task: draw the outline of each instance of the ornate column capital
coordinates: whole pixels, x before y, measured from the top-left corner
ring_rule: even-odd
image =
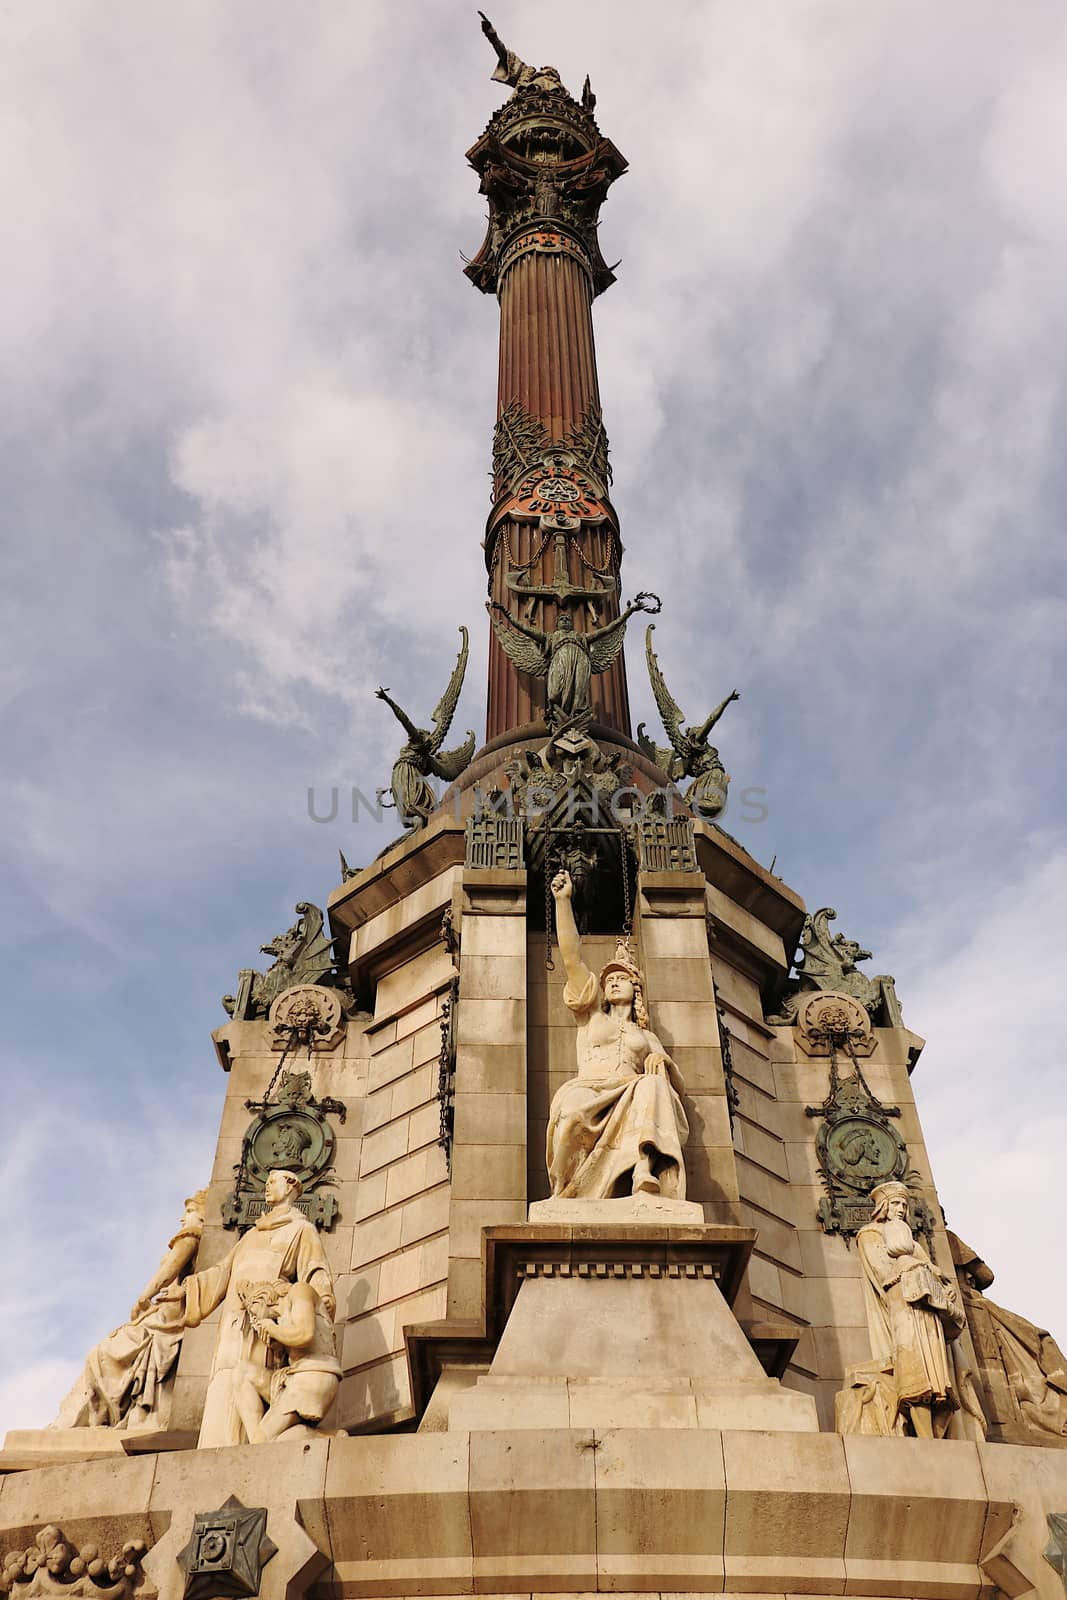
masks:
[[[599,249],[597,234],[600,207],[612,182],[626,170],[627,163],[615,146],[601,135],[591,114],[562,88],[520,87],[492,118],[482,136],[467,153],[490,207],[486,239],[464,272],[485,293],[497,293],[509,268],[526,254],[539,252],[573,257],[588,276],[593,297],[615,280]]]

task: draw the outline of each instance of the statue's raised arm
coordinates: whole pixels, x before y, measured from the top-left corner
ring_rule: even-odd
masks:
[[[494,81],[504,82],[516,88],[529,81],[535,74],[535,70],[504,45],[490,21],[483,12],[479,11],[481,26],[483,32],[497,54],[498,62],[491,76]]]
[[[675,1065],[650,1026],[642,977],[627,938],[597,977],[585,963],[571,904],[572,882],[566,870],[558,872],[549,885],[555,902],[558,943],[567,978],[561,999],[576,1021],[576,1076],[560,1086],[552,1100],[546,1137],[546,1161],[554,1199],[616,1199],[636,1195],[685,1200],[685,1176],[682,1149],[689,1131],[681,1096],[685,1089]]]
[[[594,985],[593,996],[594,1003],[598,992],[594,975],[582,959],[581,944],[573,909],[573,884],[569,871],[562,870],[556,874],[551,883],[551,891],[554,899],[557,936],[559,948],[567,978],[568,987],[576,995],[580,994],[588,984]]]
[[[709,715],[707,719],[697,728],[692,730],[694,741],[698,743],[705,743],[709,735],[730,704],[740,699],[739,691],[733,690]]]
[[[412,741],[419,745],[426,744],[428,737],[427,731],[418,728],[403,709],[393,700],[387,688],[379,687],[375,692],[375,697],[387,704],[403,727]]]

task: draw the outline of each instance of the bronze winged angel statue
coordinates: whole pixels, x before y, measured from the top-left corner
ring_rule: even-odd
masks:
[[[653,623],[646,629],[646,661],[654,697],[670,743],[668,747],[659,747],[645,734],[643,722],[637,726],[637,741],[644,755],[658,766],[676,783],[685,775],[694,779],[685,796],[687,802],[704,817],[716,816],[725,808],[729,779],[716,748],[708,743],[708,736],[731,702],[741,698],[735,689],[713,710],[702,724],[683,727],[683,713],[669,691],[652,645]]]
[[[431,774],[445,781],[452,781],[460,775],[473,757],[476,741],[474,732],[469,730],[463,744],[450,751],[442,751],[441,746],[449,731],[463,684],[467,664],[469,639],[467,629],[461,625],[462,646],[448,685],[432,716],[433,729],[418,728],[390,695],[387,688],[380,687],[375,695],[387,704],[408,734],[408,739],[401,749],[392,769],[391,788],[394,802],[406,826],[411,829],[424,827],[437,804],[437,797],[427,779]]]
[[[615,661],[623,645],[626,622],[638,610],[656,614],[660,608],[659,597],[642,591],[618,618],[604,626],[581,634],[575,631],[571,612],[562,609],[553,633],[526,626],[496,601],[489,603],[490,616],[497,639],[516,669],[530,676],[546,678],[546,721],[556,730],[591,711],[591,676],[605,672]],[[498,621],[497,612],[506,620]]]

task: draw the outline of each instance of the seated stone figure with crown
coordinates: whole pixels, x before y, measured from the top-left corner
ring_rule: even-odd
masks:
[[[554,1199],[603,1199],[649,1195],[684,1201],[686,1182],[682,1151],[689,1129],[681,1098],[684,1086],[677,1068],[648,1024],[643,977],[627,944],[620,945],[616,958],[605,966],[599,978],[585,965],[572,906],[571,875],[561,870],[552,881],[559,947],[567,978],[563,999],[577,1021],[577,1076],[561,1086],[551,1101],[546,1154]]]

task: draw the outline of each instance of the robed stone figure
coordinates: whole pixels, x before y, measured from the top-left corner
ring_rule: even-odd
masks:
[[[837,1427],[840,1432],[912,1433],[920,1437],[943,1437],[960,1403],[959,1385],[949,1347],[965,1326],[965,1314],[955,1277],[944,1274],[913,1235],[908,1220],[909,1193],[904,1184],[894,1181],[876,1186],[871,1192],[874,1209],[871,1221],[859,1230],[856,1241],[863,1271],[872,1362],[849,1370],[847,1386],[837,1396]]]
[[[203,1232],[207,1190],[202,1190],[187,1199],[179,1229],[169,1242],[167,1253],[132,1308],[129,1320],[110,1333],[91,1350],[81,1374],[63,1403],[52,1428],[109,1426],[129,1431],[158,1429],[166,1426],[169,1383],[179,1354],[185,1325],[182,1308],[173,1298],[155,1299],[158,1294],[178,1283],[194,1261]]]
[[[559,947],[567,978],[562,998],[575,1017],[578,1075],[559,1088],[550,1106],[546,1155],[554,1198],[603,1199],[643,1193],[684,1200],[686,1180],[682,1151],[689,1129],[681,1098],[684,1088],[678,1069],[649,1027],[642,975],[624,947],[598,977],[585,965],[572,907],[573,887],[569,873],[562,871],[552,881]]]
[[[250,1441],[239,1399],[248,1378],[287,1364],[286,1352],[275,1340],[258,1330],[247,1305],[250,1286],[283,1282],[310,1284],[332,1324],[336,1308],[333,1280],[318,1230],[294,1205],[302,1190],[295,1173],[279,1169],[269,1173],[263,1194],[270,1207],[240,1239],[220,1263],[190,1276],[168,1294],[184,1300],[184,1325],[193,1329],[221,1305],[222,1309],[199,1439],[199,1447],[232,1445]]]

